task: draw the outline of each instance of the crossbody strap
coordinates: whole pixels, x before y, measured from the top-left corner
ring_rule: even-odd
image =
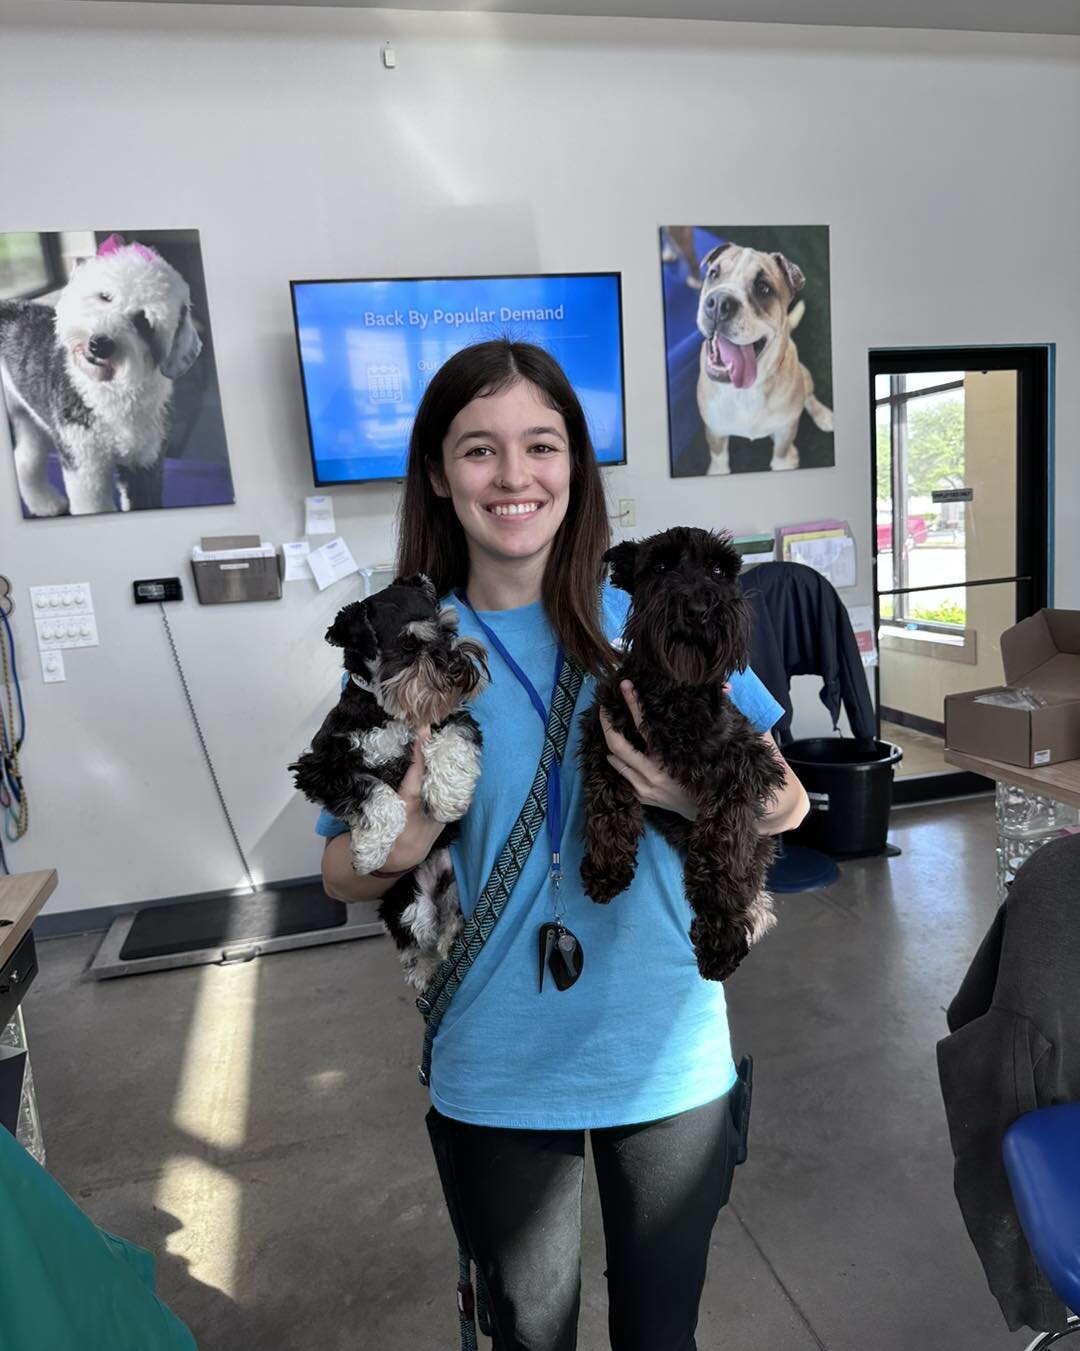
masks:
[[[433,1042],[444,1014],[462,980],[493,929],[519,877],[546,816],[548,772],[553,762],[561,764],[585,672],[569,659],[563,665],[552,699],[544,734],[543,750],[529,794],[472,912],[456,942],[416,1004],[426,1023],[419,1077],[425,1087],[429,1082]]]

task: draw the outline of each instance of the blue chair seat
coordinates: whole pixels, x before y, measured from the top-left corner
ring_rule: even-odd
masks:
[[[1017,1119],[1006,1131],[1003,1142],[1003,1157],[1019,1219],[1038,1265],[1056,1294],[1072,1312],[1080,1312],[1080,1102],[1037,1109]]]

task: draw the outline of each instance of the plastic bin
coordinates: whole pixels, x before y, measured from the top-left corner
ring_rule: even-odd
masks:
[[[835,737],[797,739],[780,749],[803,785],[810,799],[810,809],[803,823],[789,837],[797,843],[839,857],[878,853],[886,847],[895,766],[902,758],[902,748],[888,742]]]

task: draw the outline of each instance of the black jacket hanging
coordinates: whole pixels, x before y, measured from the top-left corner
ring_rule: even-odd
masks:
[[[864,670],[848,614],[835,588],[825,577],[806,565],[787,562],[766,562],[750,568],[740,580],[752,611],[752,640],[751,667],[785,710],[773,733],[781,746],[791,740],[792,706],[790,696],[790,677],[815,673],[823,678],[820,697],[837,728],[842,703],[854,737],[871,741],[876,735],[876,720]]]

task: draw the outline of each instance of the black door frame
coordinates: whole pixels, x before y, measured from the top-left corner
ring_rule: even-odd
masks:
[[[870,349],[869,356],[869,411],[871,459],[871,542],[874,626],[875,637],[880,629],[877,532],[876,376],[960,370],[1017,370],[1016,576],[1005,579],[1016,584],[1016,621],[1029,616],[1050,603],[1053,541],[1052,500],[1053,379],[1055,348],[1048,343],[1005,347],[962,347]],[[959,771],[895,780],[893,798],[895,805],[990,791],[993,781],[974,774]],[[874,667],[874,697],[878,736],[880,732],[880,650],[879,665]]]

